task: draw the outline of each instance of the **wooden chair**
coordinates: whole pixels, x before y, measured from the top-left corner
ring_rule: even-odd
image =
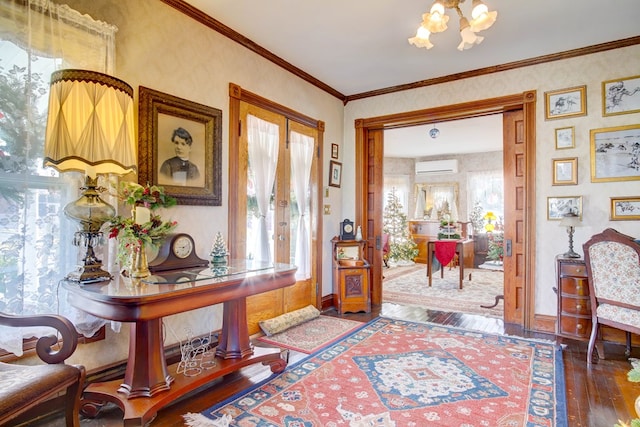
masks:
[[[604,359],[604,348],[601,338],[600,326],[604,325],[626,331],[626,354],[628,358],[631,352],[631,333],[640,334],[640,245],[635,242],[632,237],[620,233],[612,228],[608,228],[601,233],[592,236],[583,246],[589,284],[592,319],[592,329],[588,347],[587,360],[588,365],[597,361],[597,357]],[[596,341],[598,346],[595,358],[593,352]]]
[[[77,333],[71,322],[64,317],[55,315],[21,316],[8,315],[0,312],[0,325],[15,327],[46,326],[54,328],[59,331],[62,341],[60,349],[56,351],[51,348],[58,343],[58,337],[51,335],[39,338],[36,345],[36,351],[39,358],[48,364],[26,365],[20,365],[0,362],[0,425],[4,425],[27,421],[28,412],[33,408],[63,392],[65,393],[65,408],[66,426],[80,427],[79,413],[80,407],[80,400],[86,374],[83,366],[68,365],[63,362],[74,353],[77,345]]]

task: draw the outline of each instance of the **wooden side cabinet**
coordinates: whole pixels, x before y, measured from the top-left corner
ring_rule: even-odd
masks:
[[[591,313],[588,278],[584,259],[568,258],[557,256],[556,262],[558,303],[557,310],[557,333],[559,336],[581,340],[588,340],[590,336],[592,326]]]
[[[369,264],[363,257],[365,249],[366,241],[344,240],[340,240],[336,238],[332,239],[333,246],[333,286],[334,304],[339,314],[350,312],[358,312],[363,311],[367,313],[371,312],[371,301],[370,297]]]

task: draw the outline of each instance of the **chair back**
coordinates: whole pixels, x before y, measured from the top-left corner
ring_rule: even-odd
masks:
[[[640,246],[630,237],[610,228],[600,233],[595,235],[588,241],[583,244],[583,248],[589,281],[592,303],[592,310],[596,309],[598,303],[604,302],[625,307],[636,308],[640,306]]]

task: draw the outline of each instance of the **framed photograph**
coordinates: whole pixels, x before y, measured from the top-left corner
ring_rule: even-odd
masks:
[[[586,115],[587,111],[586,106],[586,85],[571,88],[545,92],[545,117],[547,120],[552,119],[574,117]]]
[[[568,127],[559,128],[555,129],[555,145],[556,149],[566,149],[575,147],[575,127],[572,126]]]
[[[222,110],[193,102],[140,86],[139,91],[139,131],[138,180],[140,184],[160,185],[165,188],[166,193],[176,198],[180,205],[202,205],[221,206]]]
[[[331,146],[332,147],[331,154],[332,159],[338,159],[339,157],[339,148],[338,144],[336,144],[332,143]]]
[[[338,189],[341,185],[341,175],[342,163],[331,160],[330,165],[329,186],[338,187]]]
[[[612,80],[602,82],[602,94],[603,116],[608,116],[640,112],[640,76],[630,77]]]
[[[590,130],[591,152],[591,182],[629,181],[634,180],[640,180],[640,124],[615,127],[595,129]]]
[[[572,158],[553,159],[553,185],[574,185],[578,184],[577,169],[577,156]]]
[[[562,197],[547,197],[547,220],[561,220],[562,217],[570,213],[578,215],[582,221],[582,196],[566,196]]]
[[[640,197],[611,197],[611,209],[610,220],[640,220]]]

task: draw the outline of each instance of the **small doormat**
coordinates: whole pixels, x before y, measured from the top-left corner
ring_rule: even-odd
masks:
[[[352,320],[328,316],[320,315],[320,316],[269,337],[263,335],[257,339],[268,344],[286,348],[309,354],[313,353],[321,348],[334,342],[347,334],[364,325],[364,323]]]

